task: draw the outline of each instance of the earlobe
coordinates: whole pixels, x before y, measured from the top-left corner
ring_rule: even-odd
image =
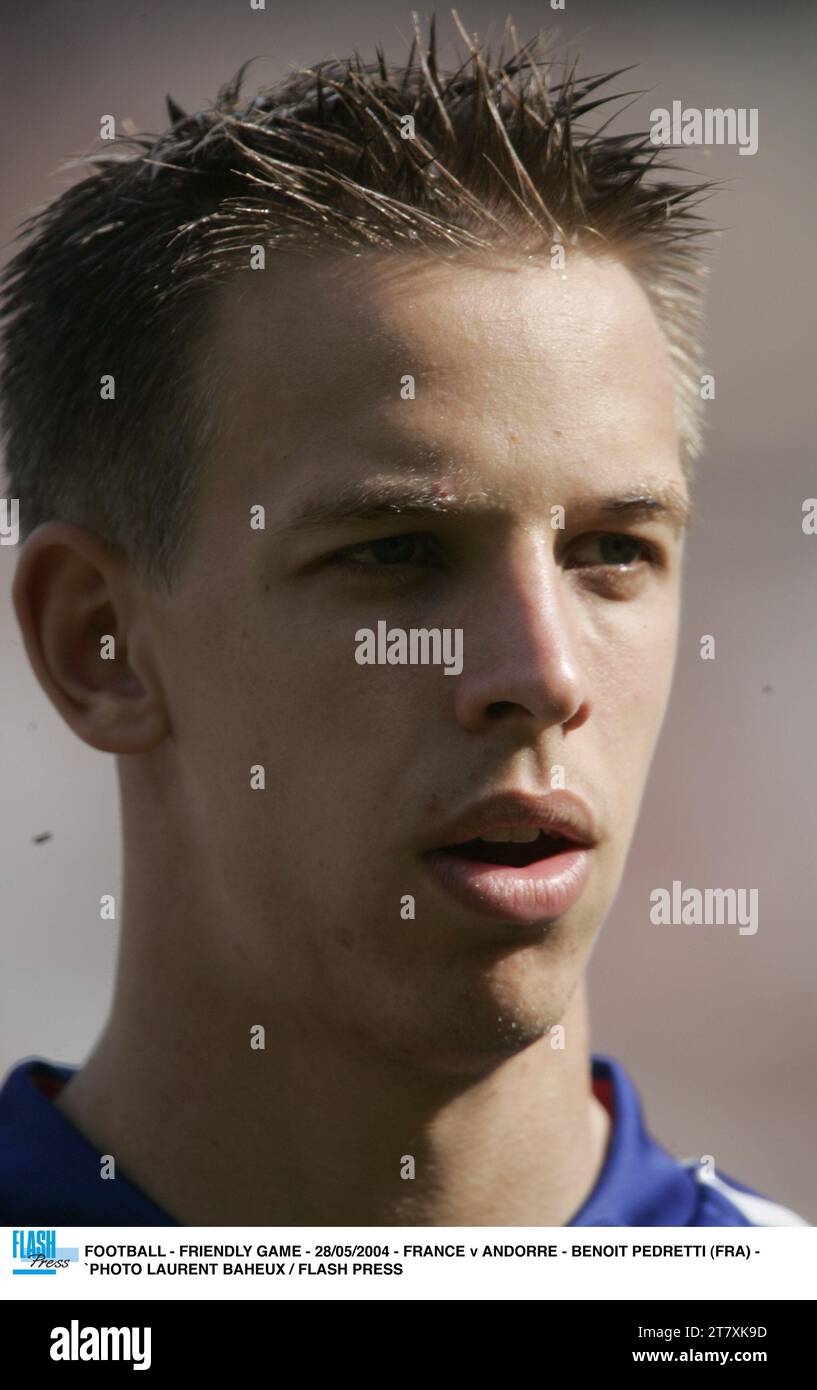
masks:
[[[119,754],[148,752],[158,745],[168,732],[164,698],[149,657],[148,646],[135,604],[135,590],[125,557],[85,528],[62,522],[48,522],[37,528],[23,545],[12,587],[14,607],[29,662],[45,694],[75,734],[94,749]]]

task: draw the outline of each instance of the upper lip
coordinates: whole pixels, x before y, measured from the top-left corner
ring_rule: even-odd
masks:
[[[536,795],[513,790],[491,796],[473,804],[460,815],[441,825],[435,835],[433,848],[447,848],[464,843],[494,831],[509,828],[537,828],[549,835],[562,837],[586,846],[596,845],[597,837],[593,815],[587,803],[575,793],[561,790]]]

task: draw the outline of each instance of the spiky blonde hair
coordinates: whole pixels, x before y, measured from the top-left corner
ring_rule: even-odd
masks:
[[[170,128],[160,135],[121,136],[77,163],[93,171],[23,225],[28,241],[4,275],[5,360],[2,385],[10,494],[20,498],[22,534],[51,516],[77,521],[121,547],[144,576],[169,588],[178,575],[212,424],[207,390],[192,366],[209,289],[224,276],[249,267],[250,246],[310,254],[329,245],[351,252],[410,249],[461,260],[493,254],[549,258],[555,240],[622,259],[642,284],[664,334],[674,371],[683,469],[689,478],[701,445],[700,344],[706,252],[697,239],[709,233],[695,208],[712,183],[679,183],[666,177],[674,168],[644,133],[611,135],[610,121],[582,130],[581,119],[632,93],[598,95],[623,70],[579,78],[574,64],[556,60],[547,34],[520,45],[508,18],[497,58],[469,36],[452,10],[468,52],[453,72],[439,69],[435,19],[424,45],[417,22],[407,62],[390,66],[379,46],[375,63],[333,59],[296,72],[242,104],[245,63],[206,111],[187,115],[168,97]],[[116,402],[99,400],[99,378],[108,373],[117,379]]]

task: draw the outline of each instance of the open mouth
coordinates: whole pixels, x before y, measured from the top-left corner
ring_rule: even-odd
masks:
[[[526,840],[507,840],[476,838],[461,844],[441,847],[440,853],[477,863],[506,867],[523,868],[578,847],[575,843],[563,836],[550,835],[540,831]]]
[[[438,848],[425,851],[425,867],[436,886],[465,913],[470,927],[486,917],[510,926],[548,930],[577,904],[594,872],[596,837],[591,810],[581,799],[563,791],[535,796],[511,791],[488,798],[437,830]],[[455,920],[462,926],[461,913]]]

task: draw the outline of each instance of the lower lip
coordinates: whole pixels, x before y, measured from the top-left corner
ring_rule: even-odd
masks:
[[[584,847],[576,847],[522,868],[475,862],[441,851],[434,851],[426,856],[431,873],[439,885],[464,906],[488,916],[516,923],[531,924],[554,920],[569,910],[579,899],[589,877],[591,849]]]

